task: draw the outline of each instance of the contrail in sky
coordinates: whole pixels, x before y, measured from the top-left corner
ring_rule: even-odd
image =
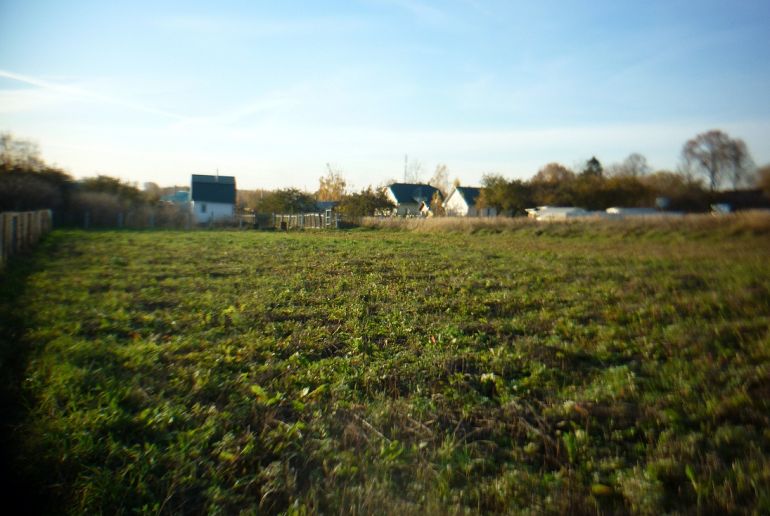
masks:
[[[0,78],[8,79],[34,86],[42,89],[63,94],[68,96],[106,103],[123,107],[136,111],[167,117],[185,122],[190,118],[175,113],[155,108],[141,104],[97,93],[77,87],[66,85],[58,84],[21,74],[5,70],[0,69]]]

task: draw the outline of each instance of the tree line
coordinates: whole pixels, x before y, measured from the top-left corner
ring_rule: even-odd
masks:
[[[623,162],[605,168],[595,156],[589,159],[577,171],[558,163],[550,163],[541,168],[530,180],[509,180],[498,174],[486,174],[482,180],[482,189],[478,203],[480,207],[495,207],[499,212],[513,215],[524,214],[524,209],[535,206],[577,206],[591,210],[602,210],[613,206],[628,207],[652,207],[684,211],[706,211],[712,203],[738,198],[734,193],[719,191],[719,187],[728,186],[734,191],[742,187],[757,187],[763,191],[766,199],[770,199],[770,164],[756,169],[745,143],[739,139],[732,139],[723,131],[713,130],[699,134],[685,143],[682,149],[681,163],[677,171],[661,170],[653,172],[645,157],[637,153],[630,154]]]
[[[543,205],[579,206],[591,210],[604,209],[611,206],[640,207],[657,206],[661,208],[688,211],[703,211],[723,197],[717,189],[726,185],[734,189],[751,186],[761,189],[770,199],[770,164],[756,169],[744,141],[730,137],[722,131],[712,130],[698,135],[683,145],[681,165],[676,171],[660,170],[654,172],[643,155],[634,152],[622,162],[605,167],[595,156],[574,170],[558,163],[548,163],[528,180],[508,179],[499,174],[485,174],[482,180],[482,192],[477,202],[480,207],[494,207],[501,213],[512,215],[523,214],[526,208]],[[64,170],[46,163],[34,143],[18,139],[7,133],[0,133],[0,211],[54,210],[57,225],[81,225],[85,213],[94,225],[114,225],[117,218],[129,214],[151,216],[160,224],[179,225],[185,215],[183,208],[159,201],[163,195],[180,190],[190,190],[188,186],[161,187],[147,182],[142,190],[135,184],[105,175],[76,180]],[[333,202],[335,210],[349,217],[359,217],[388,212],[394,206],[385,194],[383,187],[368,186],[357,191],[349,191],[342,173],[327,164],[327,173],[320,177],[317,190],[311,193],[295,188],[271,190],[238,190],[237,196],[238,211],[257,213],[305,213],[320,211],[319,202]],[[451,187],[447,166],[439,164],[429,182],[446,197]],[[441,198],[436,198],[432,204],[434,214],[442,215]],[[422,166],[413,162],[412,172]]]
[[[163,189],[150,182],[143,191],[137,185],[106,175],[100,175],[77,180],[60,168],[47,163],[41,158],[38,146],[29,141],[16,138],[8,133],[0,133],[0,211],[27,211],[50,208],[53,212],[55,224],[60,226],[77,225],[112,226],[131,223],[131,219],[142,220],[145,225],[149,219],[158,225],[180,226],[184,221],[184,215],[175,206],[159,204],[160,196],[179,187]]]
[[[0,211],[27,211],[41,209],[53,209],[57,225],[82,225],[86,216],[91,225],[113,226],[130,215],[147,221],[151,216],[157,225],[182,225],[186,214],[184,208],[161,202],[162,196],[182,190],[189,191],[189,186],[161,187],[154,183],[146,183],[142,190],[135,184],[105,175],[76,180],[65,171],[44,161],[36,144],[27,140],[19,139],[8,133],[0,133]],[[347,184],[340,172],[328,167],[328,174],[320,178],[318,191],[311,193],[295,188],[272,190],[238,190],[237,195],[237,208],[242,212],[265,213],[303,213],[320,211],[318,201],[333,201],[336,210],[350,217],[368,216],[392,208],[392,204],[381,189],[370,186],[355,192],[347,192]]]
[[[319,178],[319,187],[314,193],[305,192],[296,188],[289,188],[274,190],[239,190],[237,202],[239,210],[248,212],[261,213],[306,213],[320,211],[322,207],[331,206],[344,216],[353,218],[370,216],[387,211],[395,207],[385,194],[384,189],[370,185],[357,191],[348,191],[347,182],[340,171],[327,165],[327,173]]]

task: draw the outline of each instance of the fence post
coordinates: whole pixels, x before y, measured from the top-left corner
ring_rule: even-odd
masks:
[[[13,213],[11,217],[11,254],[16,254],[19,250],[19,222],[17,213]]]
[[[52,214],[51,210],[36,210],[36,211],[0,213],[0,268],[4,267],[13,255],[30,250],[52,227],[51,220]]]
[[[5,227],[5,213],[0,213],[0,269],[4,268],[4,264],[6,259],[6,250]]]
[[[35,211],[30,213],[30,223],[29,227],[30,237],[30,245],[35,245],[38,241],[39,237],[39,233],[40,219],[39,211]]]
[[[88,210],[84,212],[84,229],[88,229],[90,225],[90,210],[89,212]]]
[[[26,251],[29,247],[29,218],[27,212],[20,212],[19,215],[19,233],[20,251]]]

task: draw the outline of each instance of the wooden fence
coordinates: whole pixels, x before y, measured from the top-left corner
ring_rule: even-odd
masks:
[[[31,249],[43,235],[50,231],[52,227],[52,210],[40,210],[25,212],[8,212],[0,213],[0,268],[4,267],[10,257],[18,253]]]
[[[340,226],[340,219],[339,214],[327,209],[325,212],[315,213],[291,214],[273,214],[273,228],[286,230],[293,229],[338,229]]]

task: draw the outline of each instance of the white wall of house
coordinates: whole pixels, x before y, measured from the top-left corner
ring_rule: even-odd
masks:
[[[229,221],[233,220],[235,213],[235,205],[228,203],[219,203],[203,201],[192,201],[191,206],[194,219],[196,223],[205,223],[212,222]]]
[[[447,216],[489,217],[497,216],[497,211],[495,207],[477,209],[475,206],[469,206],[462,195],[457,190],[453,190],[445,201],[444,206]]]
[[[468,216],[489,217],[495,217],[498,215],[497,208],[493,207],[489,207],[485,208],[478,208],[480,209],[473,208],[473,214]]]
[[[462,196],[457,190],[453,190],[445,201],[444,206],[447,216],[469,216],[469,207]]]
[[[396,205],[394,212],[394,214],[399,216],[416,215],[420,215],[420,205],[417,203],[403,203],[399,204],[396,198],[393,194],[390,188],[386,188],[385,191],[386,196],[392,203]]]
[[[397,205],[396,211],[396,215],[402,216],[413,215],[417,215],[421,214],[420,205],[416,203],[404,203]]]
[[[394,205],[398,206],[398,202],[396,198],[393,194],[390,188],[386,188],[385,191],[386,196]]]

